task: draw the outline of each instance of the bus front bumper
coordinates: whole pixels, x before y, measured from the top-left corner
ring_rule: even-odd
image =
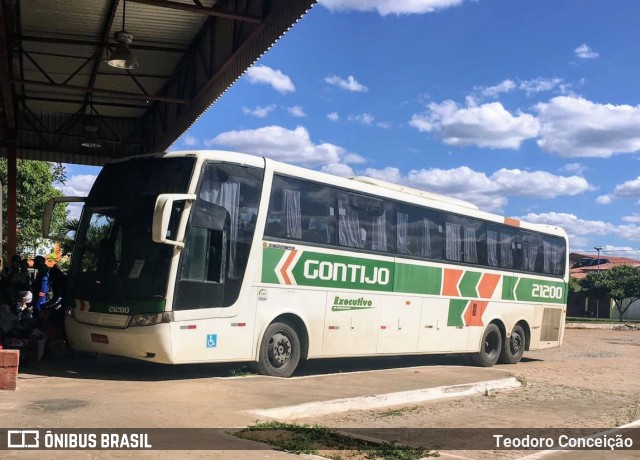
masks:
[[[104,327],[78,322],[75,318],[67,316],[64,321],[69,344],[74,350],[126,357],[167,364],[173,363],[171,350],[170,331],[169,323],[165,323],[152,326],[132,327],[123,329]]]

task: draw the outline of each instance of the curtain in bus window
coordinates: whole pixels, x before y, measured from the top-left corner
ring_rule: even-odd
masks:
[[[238,236],[239,211],[240,195],[240,182],[221,182],[219,190],[214,190],[210,201],[217,205],[224,207],[229,212],[230,218],[229,252],[228,269],[228,275],[234,279],[238,276],[236,268],[236,259]]]
[[[476,243],[476,230],[474,227],[463,225],[464,241],[464,249],[463,254],[465,262],[474,263],[478,263],[478,255]]]
[[[522,255],[523,259],[522,264],[522,269],[528,271],[535,271],[537,258],[539,250],[539,242],[536,235],[524,234],[522,241]]]
[[[397,224],[396,228],[397,244],[397,248],[398,252],[403,254],[408,253],[407,244],[408,214],[397,212]]]
[[[286,235],[288,238],[301,239],[302,237],[302,222],[300,200],[300,192],[295,190],[283,189],[283,213],[285,220]]]
[[[384,211],[380,216],[376,216],[373,220],[372,231],[372,250],[387,251],[386,219],[386,211]]]
[[[551,274],[561,274],[561,270],[563,254],[562,247],[553,243],[547,241],[543,241],[543,272]]]
[[[343,246],[359,248],[362,247],[362,241],[358,216],[356,212],[352,211],[349,207],[347,202],[338,201],[338,222],[339,244]]]
[[[461,225],[453,223],[447,222],[445,228],[446,232],[445,243],[445,255],[446,259],[456,261],[461,261],[462,246],[462,242],[460,234],[461,232]]]
[[[498,266],[498,255],[497,251],[498,241],[498,232],[491,230],[487,230],[487,257],[488,265],[493,266]]]
[[[426,257],[432,257],[431,245],[430,228],[430,221],[426,218],[422,220],[422,227],[421,250],[421,256]]]
[[[512,250],[513,242],[513,235],[506,233],[499,233],[500,243],[500,258],[501,262],[500,266],[504,268],[513,268],[513,248]]]

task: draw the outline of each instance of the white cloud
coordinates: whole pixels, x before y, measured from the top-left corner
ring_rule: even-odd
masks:
[[[331,85],[336,86],[342,89],[353,92],[364,92],[369,91],[367,87],[360,83],[352,76],[348,76],[346,80],[336,75],[332,75],[324,78],[325,82]]]
[[[243,107],[242,109],[243,113],[259,118],[265,118],[275,109],[275,105],[270,105],[268,106],[256,106],[255,108],[251,108]]]
[[[339,114],[336,112],[332,112],[327,115],[327,119],[328,119],[335,122],[339,120]]]
[[[183,141],[185,145],[189,147],[193,147],[197,145],[199,142],[198,138],[195,137],[191,135],[187,134],[185,136]]]
[[[358,174],[383,180],[394,183],[403,184],[420,189],[469,201],[488,211],[499,212],[505,207],[509,196],[520,196],[530,198],[548,199],[563,195],[576,195],[590,189],[588,182],[582,177],[572,176],[568,177],[558,176],[542,171],[529,172],[517,170],[500,169],[488,177],[486,173],[473,170],[465,166],[451,169],[440,169],[436,168],[428,169],[412,170],[404,176],[398,168],[390,167],[382,169],[367,168]]]
[[[640,198],[640,176],[633,180],[627,181],[621,184],[616,186],[614,190],[614,196],[617,198]]]
[[[495,98],[499,96],[499,94],[504,93],[510,92],[516,89],[517,86],[516,83],[511,80],[507,79],[497,85],[488,87],[483,87],[473,88],[477,91],[479,91],[482,96],[486,97]]]
[[[431,13],[443,9],[460,5],[465,0],[319,0],[319,3],[331,11],[345,12],[344,11],[376,12],[382,16],[392,14],[397,15],[418,14]]]
[[[350,122],[354,122],[366,125],[370,125],[374,122],[375,118],[374,116],[368,113],[363,113],[361,114],[354,115],[350,115],[349,114],[348,119]]]
[[[563,171],[579,175],[579,176],[583,176],[586,171],[588,168],[584,165],[580,163],[569,163],[560,169]]]
[[[69,177],[64,184],[56,183],[55,187],[61,191],[64,196],[70,196],[85,197],[87,196],[97,177],[96,175],[86,174],[82,174]],[[83,203],[69,203],[67,208],[68,212],[68,219],[79,219],[83,207]]]
[[[601,195],[596,198],[596,203],[604,205],[606,205],[610,204],[613,200],[613,196],[611,195]]]
[[[624,239],[633,240],[640,240],[640,227],[635,225],[617,225],[601,221],[586,220],[578,218],[575,214],[550,212],[548,213],[532,213],[519,217],[524,221],[534,223],[539,223],[559,226],[563,228],[572,236],[598,235],[601,236],[609,235]]]
[[[283,94],[289,92],[295,92],[295,87],[291,79],[287,75],[283,74],[280,70],[276,70],[264,65],[254,65],[247,70],[246,75],[250,83],[257,84],[269,84],[277,91]]]
[[[306,115],[302,107],[300,106],[292,106],[287,108],[287,110],[292,116],[301,118],[302,117],[306,117]]]
[[[638,214],[633,214],[633,215],[622,217],[621,221],[632,223],[640,223],[640,215]]]
[[[414,114],[409,124],[422,132],[433,132],[447,144],[461,146],[476,145],[480,147],[518,149],[523,141],[537,136],[540,128],[538,121],[531,115],[519,112],[515,116],[510,113],[498,102],[490,103],[474,107],[460,108],[455,102],[449,100],[441,103],[429,103],[427,114]]]
[[[544,78],[540,77],[534,79],[521,81],[518,86],[519,89],[525,91],[526,95],[529,96],[542,92],[551,91],[557,87],[562,84],[562,79],[558,78]],[[565,86],[561,90],[564,92],[568,88]]]
[[[354,160],[361,161],[362,157],[354,154],[339,146],[328,143],[314,144],[311,140],[309,133],[305,127],[299,126],[292,131],[280,126],[267,126],[257,129],[235,130],[222,133],[204,143],[208,146],[217,145],[229,146],[239,151],[262,156],[289,163],[317,166]]]
[[[57,183],[56,187],[62,192],[64,196],[75,196],[82,197],[87,196],[97,177],[96,175],[86,174],[72,176],[66,179],[65,184]]]
[[[585,44],[582,44],[574,50],[575,55],[579,58],[582,59],[594,59],[599,57],[599,53],[596,52],[592,50],[589,46]]]
[[[568,96],[559,96],[551,99],[548,103],[539,103],[536,107],[539,113],[538,119],[541,125],[540,138],[537,144],[544,150],[565,157],[596,157],[605,158],[615,154],[626,153],[632,153],[640,151],[640,106],[598,104],[580,97]]]
[[[343,177],[351,177],[355,175],[354,171],[349,165],[342,163],[334,163],[323,166],[320,171],[330,174]]]
[[[386,122],[378,122],[377,121],[376,126],[384,129],[390,129],[391,127],[391,123],[384,121]]]

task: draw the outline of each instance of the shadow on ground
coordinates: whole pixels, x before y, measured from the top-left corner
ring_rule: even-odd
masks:
[[[75,379],[91,379],[125,381],[163,381],[206,378],[250,377],[255,374],[248,363],[166,365],[118,357],[100,355],[84,356],[54,357],[20,368],[20,378],[57,377]],[[463,355],[422,355],[418,356],[390,357],[344,358],[313,360],[301,364],[294,377],[413,367],[418,366],[435,366],[442,365],[465,366],[470,365],[467,357]]]

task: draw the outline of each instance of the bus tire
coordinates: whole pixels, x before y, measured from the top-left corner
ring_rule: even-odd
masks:
[[[284,322],[274,322],[269,325],[266,330],[260,345],[259,351],[257,368],[260,374],[278,377],[290,377],[296,369],[300,361],[301,351],[301,344],[296,330],[290,325]]]
[[[524,352],[526,341],[526,336],[523,328],[519,325],[515,325],[510,335],[510,338],[504,340],[500,357],[500,362],[506,364],[517,364],[521,359]]]
[[[483,334],[481,344],[480,351],[472,355],[472,362],[476,365],[482,367],[492,367],[498,361],[502,348],[502,336],[500,330],[496,324],[491,323],[486,328]]]

